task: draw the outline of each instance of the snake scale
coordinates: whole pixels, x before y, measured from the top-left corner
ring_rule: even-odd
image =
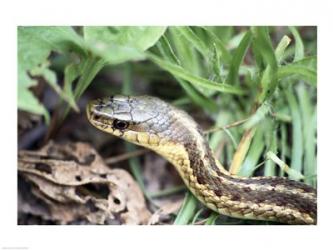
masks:
[[[118,95],[90,101],[86,108],[88,119],[92,125],[103,131],[122,138],[132,143],[137,144],[155,151],[174,165],[188,188],[201,202],[211,209],[221,214],[237,218],[274,221],[286,224],[317,224],[317,203],[316,190],[306,184],[281,177],[254,177],[248,178],[231,175],[215,158],[199,125],[185,112],[155,97],[145,96],[124,96]]]

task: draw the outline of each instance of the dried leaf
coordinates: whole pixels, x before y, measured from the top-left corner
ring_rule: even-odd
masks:
[[[47,145],[38,151],[19,151],[18,168],[20,172],[29,182],[33,183],[32,193],[47,204],[50,212],[50,218],[60,224],[77,223],[84,220],[92,224],[146,224],[151,215],[149,211],[146,207],[144,197],[138,185],[126,171],[121,169],[111,169],[106,165],[98,154],[89,144],[79,143],[69,143],[65,145],[59,145],[51,142]]]

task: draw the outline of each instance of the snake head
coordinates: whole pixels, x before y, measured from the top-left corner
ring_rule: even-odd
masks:
[[[147,96],[126,96],[118,95],[94,100],[89,102],[86,109],[88,119],[93,126],[103,131],[123,138],[133,143],[145,146],[158,142],[160,138],[157,134],[166,129],[169,124],[170,120],[167,115],[170,108],[168,104],[158,98]]]

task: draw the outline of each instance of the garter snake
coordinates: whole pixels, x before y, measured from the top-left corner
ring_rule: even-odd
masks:
[[[199,125],[185,112],[155,97],[143,96],[132,97],[118,95],[90,101],[86,109],[88,119],[93,126],[103,131],[122,138],[132,143],[140,145],[155,151],[174,165],[188,188],[201,202],[211,209],[221,214],[237,218],[274,221],[286,224],[316,224],[317,208],[316,190],[306,184],[281,177],[254,177],[248,178],[231,175],[215,158]]]

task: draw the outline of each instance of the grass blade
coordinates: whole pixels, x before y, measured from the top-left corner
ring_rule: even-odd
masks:
[[[295,51],[294,62],[297,61],[298,61],[304,58],[304,45],[300,35],[298,31],[295,27],[289,27],[289,29],[293,35],[293,36],[295,40]]]
[[[189,82],[194,85],[200,86],[211,90],[215,90],[219,91],[223,93],[228,93],[235,94],[239,95],[244,94],[244,91],[240,88],[223,83],[219,83],[205,79],[201,77],[196,76],[187,71],[183,68],[179,66],[162,59],[155,55],[151,53],[147,53],[147,57],[162,68],[168,71],[173,75]]]
[[[168,58],[169,61],[176,63],[176,64],[181,65],[181,63],[178,58],[173,49],[168,39],[164,34],[159,41],[158,40],[157,46],[160,52],[164,58]]]
[[[257,102],[259,105],[271,96],[272,96],[275,91],[278,82],[277,79],[277,75],[278,65],[274,50],[272,44],[271,40],[269,36],[267,27],[253,27],[252,31],[254,35],[254,43],[256,43],[256,48],[260,54],[266,64],[266,67],[263,74],[261,81],[261,92],[257,98]]]
[[[291,164],[291,168],[299,172],[303,171],[302,170],[303,144],[304,146],[303,139],[302,128],[302,124],[299,106],[297,102],[296,98],[291,87],[290,86],[288,90],[284,90],[291,113],[292,119],[292,151]]]
[[[263,131],[260,129],[258,129],[253,139],[253,141],[246,157],[238,174],[241,176],[245,176],[247,177],[252,176],[254,172],[256,169],[258,162],[263,151],[265,146],[263,139]]]
[[[173,47],[180,62],[180,66],[189,71],[193,74],[198,76],[202,75],[202,66],[198,51],[192,46],[189,46],[187,40],[182,37],[178,30],[172,27],[170,27],[168,32],[167,35],[168,39],[173,46]]]
[[[184,27],[174,27],[178,32],[188,40],[189,44],[190,44],[196,48],[203,56],[207,57],[207,56],[209,57],[211,53],[211,49],[208,46],[208,44],[204,43],[193,31],[190,27],[186,26],[182,26]]]
[[[285,35],[281,40],[275,50],[275,52],[276,58],[278,63],[281,63],[282,59],[283,59],[284,53],[289,44],[290,44],[291,40],[288,36]]]
[[[278,79],[281,80],[287,77],[293,76],[296,75],[305,81],[309,83],[313,86],[316,86],[317,82],[317,73],[316,71],[304,66],[295,64],[287,64],[289,65],[281,66],[278,70]]]
[[[269,120],[268,124],[270,124],[265,127],[265,143],[267,148],[272,152],[276,152],[277,150],[277,138],[276,131],[274,128],[274,124],[272,120]],[[265,162],[264,171],[264,175],[267,176],[273,176],[277,175],[275,173],[275,162],[273,161],[267,161]]]
[[[316,142],[315,144],[316,136],[316,106],[311,105],[311,100],[309,94],[305,88],[304,84],[299,84],[296,89],[298,98],[300,105],[300,110],[302,118],[303,131],[304,141],[304,174],[306,177],[316,175]],[[313,179],[304,179],[307,184],[313,185],[315,184]]]
[[[192,85],[185,81],[176,77],[176,79],[194,103],[195,103],[201,107],[205,107],[214,112],[217,110],[217,106],[214,101],[201,94],[198,90],[193,87]],[[168,60],[173,63],[180,65],[180,62],[172,48],[172,47],[168,40],[166,36],[163,36],[158,43],[157,46],[160,52],[166,60]]]
[[[208,218],[205,224],[206,225],[215,225],[215,223],[216,219],[221,215],[215,212],[212,212]]]
[[[291,168],[275,155],[272,151],[268,151],[266,155],[267,159],[271,160],[271,161],[276,163],[281,169],[282,171],[287,173],[288,174],[290,179],[294,180],[298,180],[304,179],[304,177],[299,171],[295,171],[297,170]],[[269,160],[268,162],[270,162]]]
[[[280,129],[281,131],[281,136],[279,148],[280,154],[279,154],[282,161],[285,162],[288,151],[287,142],[287,128],[285,124],[282,124]],[[284,174],[283,170],[280,167],[279,176],[281,176],[281,178]]]
[[[269,64],[273,71],[277,71],[278,66],[271,40],[268,33],[268,28],[266,27],[254,27],[252,30],[253,33],[255,38],[255,42],[257,42],[260,49],[260,52],[265,61],[268,66]]]
[[[253,137],[256,131],[256,129],[255,127],[245,131],[245,132],[239,144],[238,145],[236,152],[234,154],[230,168],[230,173],[233,174],[237,175],[240,172],[242,164],[246,155],[247,154]]]
[[[252,35],[250,31],[247,31],[244,36],[236,50],[231,62],[227,79],[227,83],[230,84],[236,84],[238,81],[238,76],[239,68],[251,43],[252,39]]]
[[[216,112],[218,108],[217,107],[216,103],[212,100],[203,95],[198,91],[190,84],[188,82],[181,80],[183,79],[176,78],[177,80],[190,98],[191,98],[192,101],[201,107],[204,107],[208,109],[213,112]]]
[[[190,223],[191,221],[191,220],[195,214],[196,209],[197,205],[197,199],[189,192],[187,192],[183,203],[179,212],[174,222],[175,225],[186,225]]]
[[[261,122],[266,118],[267,114],[271,113],[271,107],[269,103],[265,102],[264,102],[248,120],[243,126],[245,129],[249,129],[255,126]]]
[[[229,51],[227,49],[222,41],[209,29],[205,28],[197,27],[199,30],[199,28],[204,30],[209,40],[210,41],[214,44],[215,44],[219,52],[219,54],[222,60],[225,64],[229,64],[232,58]]]

